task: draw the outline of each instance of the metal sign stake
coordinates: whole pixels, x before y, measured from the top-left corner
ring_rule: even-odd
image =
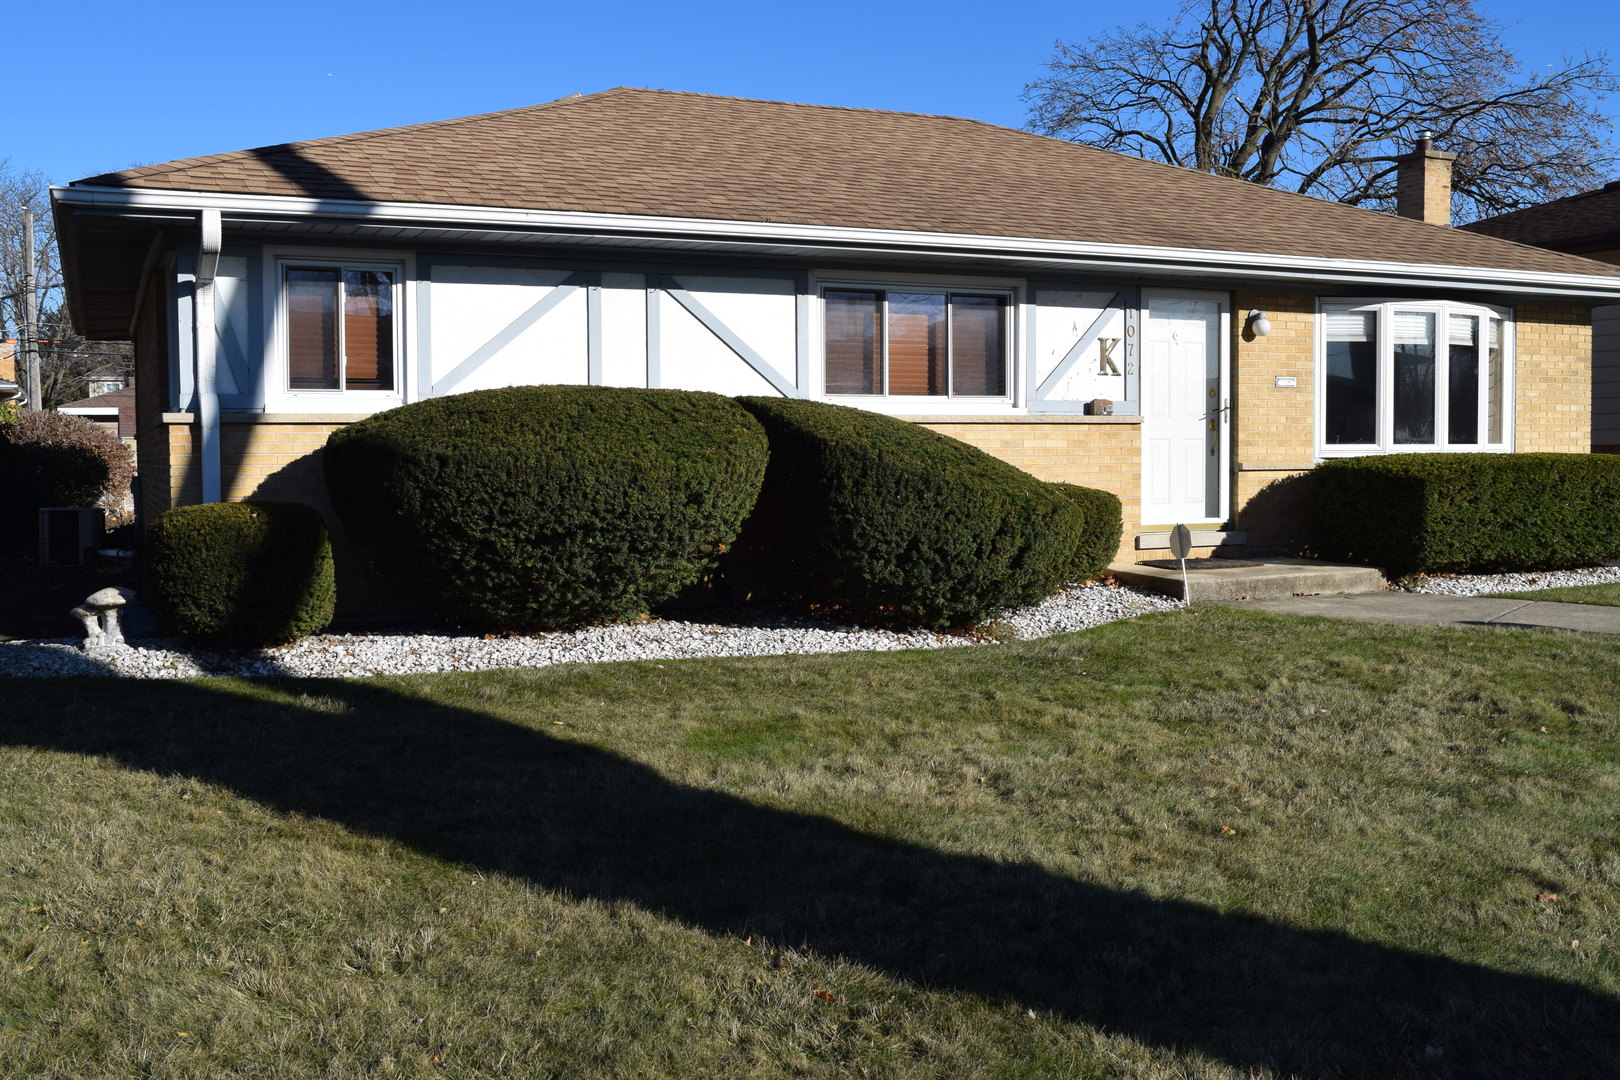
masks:
[[[1185,563],[1192,546],[1191,530],[1184,524],[1176,524],[1170,534],[1169,543],[1172,556],[1179,559],[1183,578],[1183,599],[1185,604],[1191,604],[1190,587]]]

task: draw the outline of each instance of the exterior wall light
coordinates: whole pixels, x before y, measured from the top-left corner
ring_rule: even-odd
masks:
[[[1250,330],[1254,337],[1267,337],[1271,331],[1271,325],[1265,313],[1258,309],[1251,309],[1248,314],[1247,321]]]

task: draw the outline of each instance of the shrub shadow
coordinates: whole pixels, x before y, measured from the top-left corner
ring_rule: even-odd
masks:
[[[1157,1046],[1209,1055],[1236,1068],[1307,1077],[1612,1077],[1620,1054],[1620,1002],[1596,991],[1546,978],[1519,975],[1065,877],[1036,866],[949,853],[867,835],[829,819],[766,808],[723,793],[677,784],[638,763],[472,711],[436,705],[375,683],[303,679],[285,689],[323,698],[323,710],[239,697],[202,684],[125,683],[112,692],[99,682],[10,685],[14,709],[0,725],[0,743],[106,756],[130,767],[218,784],[278,810],[319,816],[453,862],[504,874],[577,898],[627,902],[714,934],[758,937],[859,963],[918,985],[975,995],[1083,1022]]]

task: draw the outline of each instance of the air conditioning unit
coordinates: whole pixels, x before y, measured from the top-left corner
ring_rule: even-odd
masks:
[[[104,511],[99,508],[46,508],[39,509],[39,565],[83,565],[89,551],[100,546],[104,532]]]

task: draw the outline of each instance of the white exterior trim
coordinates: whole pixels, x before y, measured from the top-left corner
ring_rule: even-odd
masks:
[[[327,413],[340,406],[346,411],[378,412],[415,399],[418,377],[412,362],[417,338],[414,313],[415,258],[413,253],[322,247],[289,246],[267,246],[263,251],[262,296],[264,337],[262,359],[263,408],[268,412],[300,413],[304,412]],[[391,391],[360,391],[343,389],[293,390],[288,384],[285,321],[284,268],[298,263],[386,270],[394,273],[395,389]]]
[[[616,234],[731,242],[747,247],[767,243],[801,243],[840,246],[851,251],[897,254],[908,251],[975,259],[1046,261],[1069,267],[1243,274],[1252,278],[1366,284],[1445,285],[1460,289],[1509,289],[1519,293],[1620,299],[1620,277],[1529,271],[1487,267],[1345,259],[1211,249],[1181,248],[1016,237],[709,219],[392,202],[87,186],[51,188],[53,199],[64,205],[114,209],[196,212],[205,209],[248,215],[359,220],[371,225],[411,227],[458,226],[535,231],[558,229],[577,233]]]
[[[811,299],[809,384],[802,393],[810,399],[899,416],[937,414],[943,410],[962,415],[1003,415],[1026,408],[1023,383],[1028,357],[1026,329],[1029,325],[1026,284],[1022,279],[902,273],[812,271],[808,277],[808,294]],[[867,288],[888,291],[903,291],[910,287],[930,291],[976,291],[1003,295],[1008,299],[1006,337],[1008,390],[1004,395],[979,397],[939,395],[829,395],[826,390],[825,318],[824,291],[842,287]]]
[[[1414,300],[1395,297],[1318,297],[1315,303],[1313,421],[1316,460],[1409,453],[1507,453],[1515,450],[1517,409],[1516,386],[1517,352],[1517,323],[1515,310],[1486,304],[1447,300]],[[1493,317],[1502,321],[1503,377],[1503,438],[1500,443],[1452,444],[1439,442],[1450,405],[1439,377],[1439,341],[1446,332],[1448,314],[1479,315],[1482,339],[1486,332],[1485,322]],[[1329,310],[1369,310],[1377,310],[1377,357],[1379,380],[1376,408],[1377,442],[1373,444],[1326,444],[1327,320],[1322,316]],[[1384,360],[1391,349],[1392,315],[1396,309],[1433,313],[1436,317],[1435,444],[1395,444],[1393,433],[1394,397],[1393,377]],[[1484,352],[1481,348],[1481,398],[1485,397]]]

